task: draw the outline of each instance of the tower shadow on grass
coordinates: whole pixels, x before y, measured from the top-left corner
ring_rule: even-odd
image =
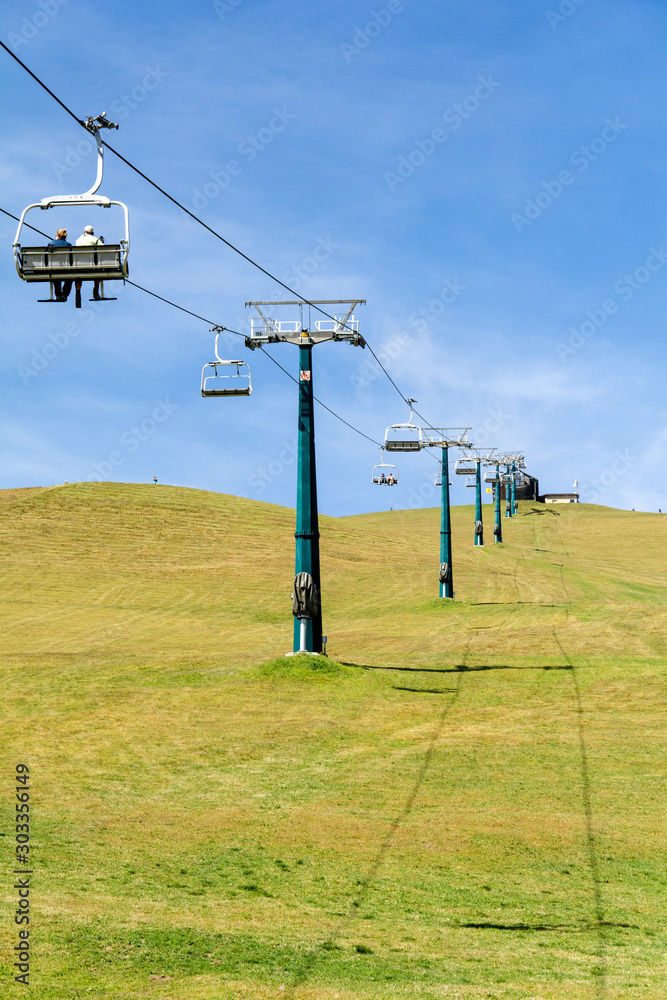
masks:
[[[344,661],[340,661],[343,666],[353,667],[364,670],[389,671],[417,673],[436,673],[441,674],[500,670],[561,670],[569,671],[573,668],[568,664],[537,665],[520,665],[504,664],[468,666],[464,664],[457,664],[451,667],[435,668],[423,667],[425,668],[358,664]]]

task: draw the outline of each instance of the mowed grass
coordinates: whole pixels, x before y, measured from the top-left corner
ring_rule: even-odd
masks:
[[[3,834],[5,857],[2,996],[20,996],[25,987],[13,984],[13,770],[18,761],[30,764],[33,808],[32,993],[42,1000],[157,997],[184,1000],[247,998],[483,998],[529,1000],[667,997],[665,923],[665,688],[667,519],[584,505],[550,509],[527,503],[504,526],[505,544],[492,544],[492,510],[485,506],[487,546],[474,548],[472,508],[453,509],[455,603],[436,599],[440,512],[431,509],[321,520],[324,621],[331,658],[290,658],[294,512],[234,497],[160,486],[80,484],[0,493]]]

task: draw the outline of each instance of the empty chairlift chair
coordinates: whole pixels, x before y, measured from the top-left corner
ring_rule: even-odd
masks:
[[[214,328],[216,332],[215,345],[215,360],[203,366],[201,381],[201,393],[202,397],[237,396],[249,396],[252,391],[251,371],[247,363],[239,360],[227,360],[219,358],[218,346],[221,329]]]
[[[424,432],[421,428],[413,423],[413,411],[412,404],[417,400],[408,398],[407,402],[410,406],[410,416],[408,422],[392,425],[386,429],[384,447],[389,452],[413,452],[422,450],[426,445]]]
[[[475,460],[466,458],[461,458],[456,460],[455,465],[455,472],[457,475],[476,476],[477,468],[477,464]]]

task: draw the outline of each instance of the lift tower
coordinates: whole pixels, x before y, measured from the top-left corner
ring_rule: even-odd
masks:
[[[353,314],[355,306],[365,304],[364,299],[344,300],[316,300],[254,301],[245,303],[246,307],[253,307],[259,315],[251,321],[251,334],[245,341],[247,347],[253,350],[271,343],[291,343],[299,347],[299,377],[296,522],[295,541],[295,577],[302,573],[310,574],[316,589],[316,610],[307,623],[305,642],[307,652],[318,653],[322,650],[322,620],[319,539],[312,370],[312,347],[326,341],[345,341],[355,346],[365,347],[365,341],[358,331],[358,323]],[[310,320],[304,327],[304,307],[312,306],[344,306],[345,310],[334,314],[334,318],[318,320],[311,327]],[[299,319],[280,320],[269,317],[267,307],[299,307]],[[295,617],[293,651],[302,650],[300,621]]]
[[[496,489],[500,492],[501,484],[505,484],[506,507],[505,512],[505,517],[512,517],[516,512],[517,505],[516,498],[516,483],[525,481],[521,470],[525,469],[525,458],[523,453],[516,452],[497,454],[495,460],[498,466],[505,466],[505,473],[499,473]]]
[[[471,444],[467,438],[467,433],[470,428],[449,428],[419,427],[413,423],[413,404],[417,401],[411,398],[406,400],[410,407],[410,416],[408,422],[391,425],[386,429],[384,447],[389,452],[414,452],[433,447],[441,449],[441,521],[440,542],[439,593],[440,598],[454,598],[453,585],[448,451],[449,447],[470,448]]]
[[[484,542],[483,535],[482,502],[481,481],[482,483],[481,470],[481,464],[487,465],[491,464],[495,461],[494,456],[495,448],[489,449],[483,451],[473,448],[469,448],[463,455],[461,461],[464,462],[474,463],[475,489],[475,518],[474,541],[474,546],[483,546]]]

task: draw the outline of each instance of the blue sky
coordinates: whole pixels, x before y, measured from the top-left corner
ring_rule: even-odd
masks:
[[[421,0],[313,3],[265,0],[91,5],[72,0],[33,0],[2,13],[2,40],[81,117],[104,110],[121,125],[109,143],[224,236],[308,298],[365,298],[356,318],[402,390],[435,425],[472,426],[472,437],[486,446],[521,450],[544,490],[568,491],[577,476],[584,499],[612,506],[667,511],[664,303],[667,272],[664,42],[667,12],[660,2],[493,0],[470,3]],[[201,399],[200,368],[213,354],[209,328],[127,285],[97,310],[37,304],[38,287],[19,281],[10,256],[15,224],[0,217],[5,259],[0,275],[3,315],[2,487],[44,485],[95,478],[192,486],[294,506],[296,387],[266,359],[235,341],[224,350],[251,361],[254,391],[246,400]],[[128,204],[131,215],[131,279],[216,322],[247,332],[246,299],[281,297],[271,281],[187,217],[108,152],[101,192]],[[45,195],[85,191],[95,172],[90,138],[4,52],[0,57],[4,101],[1,146],[2,207],[14,213]],[[437,503],[432,480],[437,463],[427,454],[404,457],[400,485],[390,491],[370,484],[377,449],[319,408],[316,415],[321,512],[337,515]],[[325,344],[315,350],[314,391],[333,409],[378,441],[388,424],[406,419],[406,407],[367,352],[342,344]],[[32,212],[34,224],[53,232],[64,221],[72,235],[90,222],[111,242],[119,237],[119,217],[83,209],[73,214]],[[289,370],[297,369],[297,349],[279,344],[271,352]],[[469,491],[456,481],[453,502],[470,502]]]

